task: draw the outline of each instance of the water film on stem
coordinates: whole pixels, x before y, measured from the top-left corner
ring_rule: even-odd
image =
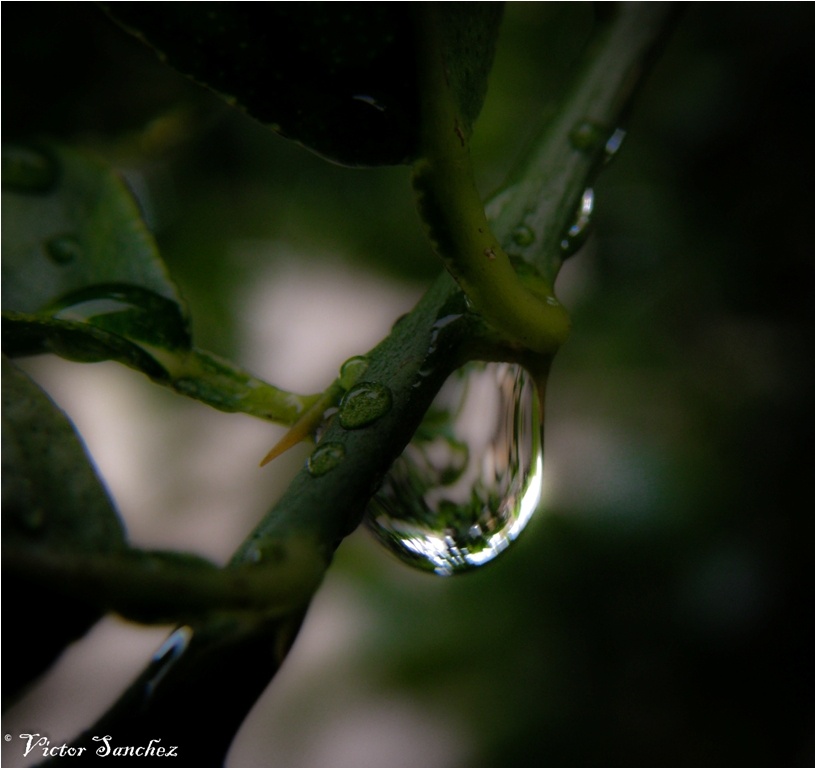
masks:
[[[394,464],[366,511],[366,524],[376,538],[407,564],[445,576],[473,569],[494,559],[517,538],[538,506],[541,494],[543,442],[538,400],[531,377],[518,365],[506,363],[470,363],[453,373],[435,399],[411,443]]]

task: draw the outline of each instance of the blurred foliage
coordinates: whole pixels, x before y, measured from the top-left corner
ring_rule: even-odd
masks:
[[[815,462],[815,272],[809,228],[813,166],[806,106],[813,89],[813,10],[809,4],[694,4],[689,7],[641,97],[620,156],[598,181],[595,239],[563,269],[561,292],[575,319],[572,337],[557,359],[548,393],[549,449],[560,457],[552,503],[509,554],[472,576],[441,583],[362,555],[355,543],[340,549],[337,565],[353,579],[377,613],[376,625],[359,652],[382,691],[402,690],[469,723],[475,766],[565,766],[806,766],[815,760],[812,473]],[[90,145],[116,159],[146,190],[160,247],[188,301],[203,345],[228,354],[234,341],[232,308],[259,263],[232,258],[235,239],[262,239],[310,248],[409,279],[428,280],[437,270],[417,225],[404,168],[355,171],[333,167],[278,138],[165,67],[87,3],[13,3],[4,8],[6,60],[15,63],[3,89],[5,139],[42,132]],[[511,167],[552,104],[592,24],[589,4],[509,4],[485,107],[474,137],[485,193]]]

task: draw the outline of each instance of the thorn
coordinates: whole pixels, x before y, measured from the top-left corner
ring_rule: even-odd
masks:
[[[310,412],[308,410],[301,419],[297,421],[269,451],[261,461],[259,465],[261,468],[296,445],[307,438],[311,435],[313,426],[310,419],[305,418]]]
[[[259,464],[261,468],[302,441],[311,437],[315,433],[323,418],[325,411],[337,401],[342,391],[338,381],[334,381],[329,387],[300,417],[264,457]]]

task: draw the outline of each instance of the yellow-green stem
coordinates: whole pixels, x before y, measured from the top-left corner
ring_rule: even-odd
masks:
[[[467,127],[457,108],[445,64],[439,11],[435,3],[419,3],[416,24],[421,111],[420,152],[413,168],[413,183],[421,216],[434,249],[467,296],[473,308],[511,344],[539,354],[552,355],[567,337],[570,323],[567,313],[554,296],[550,285],[544,293],[530,290],[516,273],[507,255],[490,229],[475,182],[471,164]]]

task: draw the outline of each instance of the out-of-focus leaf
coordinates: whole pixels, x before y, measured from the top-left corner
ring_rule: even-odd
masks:
[[[55,352],[80,360],[117,359],[156,377],[160,370],[132,345],[141,343],[164,349],[185,349],[191,346],[186,310],[159,257],[153,239],[143,222],[137,204],[120,178],[98,159],[61,147],[4,146],[2,207],[3,229],[2,299],[4,312],[16,323],[25,317],[38,318],[53,332]],[[38,352],[32,337],[6,332],[3,347],[12,355]],[[46,348],[49,334],[43,332],[41,340]]]
[[[185,307],[158,254],[153,238],[144,225],[137,204],[118,175],[100,161],[67,148],[11,146],[3,149],[3,286],[3,351],[13,357],[51,352],[82,363],[115,359],[184,394],[222,410],[246,412],[259,417],[291,424],[310,401],[281,391],[223,360],[193,348]]]
[[[17,547],[43,552],[56,550],[64,554],[108,554],[124,551],[125,544],[123,528],[110,500],[70,422],[28,377],[3,356],[2,369],[2,532],[4,553]],[[24,686],[47,668],[67,644],[83,634],[101,616],[101,611],[91,604],[65,595],[42,584],[31,585],[10,574],[4,583],[4,598],[19,606],[20,612],[10,630],[4,633],[5,659],[14,659],[14,663],[4,665],[4,703],[20,693]]]
[[[189,345],[186,310],[159,257],[153,238],[142,221],[139,208],[122,179],[99,160],[82,152],[55,146],[12,146],[3,147],[3,238],[2,297],[4,308],[29,313],[40,312],[47,308],[66,310],[66,305],[97,301],[95,314],[101,315],[107,301],[119,302],[109,311],[118,312],[129,288],[142,294],[131,297],[137,309],[146,301],[154,302],[142,310],[153,314],[159,301],[162,305],[150,329],[151,336],[160,330],[178,345]],[[84,315],[89,316],[93,308],[87,308]]]
[[[417,151],[419,112],[413,26],[422,21],[411,3],[258,3],[188,2],[138,3],[125,2],[107,5],[109,13],[123,25],[157,49],[168,63],[221,95],[279,133],[334,161],[353,166],[411,163]],[[475,120],[483,102],[501,15],[501,3],[440,3],[450,80],[467,127]]]

